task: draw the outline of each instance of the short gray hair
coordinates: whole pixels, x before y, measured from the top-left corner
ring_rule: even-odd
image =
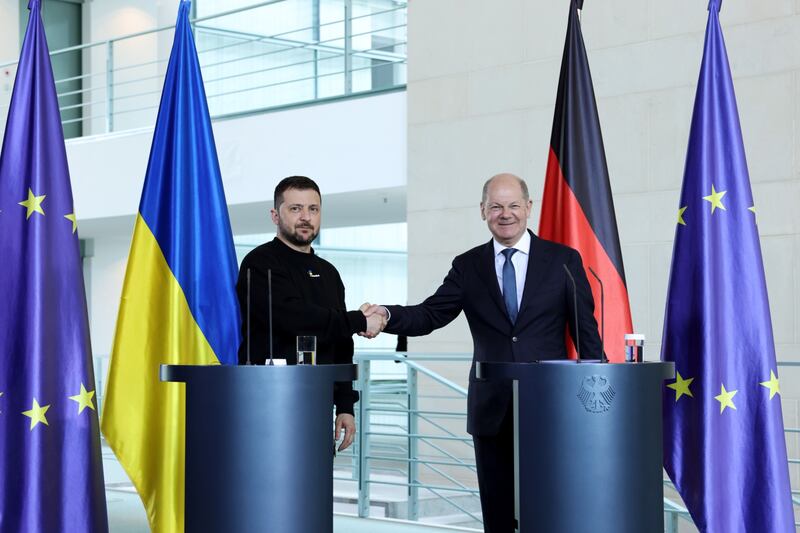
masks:
[[[530,197],[527,185],[525,181],[518,176],[509,173],[507,174],[500,174],[493,176],[486,181],[483,186],[482,193],[482,197],[481,204],[485,204],[487,199],[488,193],[488,188],[491,182],[496,178],[500,176],[510,176],[516,179],[518,182],[522,191],[523,197],[525,201],[529,201]]]

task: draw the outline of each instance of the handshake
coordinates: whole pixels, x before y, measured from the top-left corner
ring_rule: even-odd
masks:
[[[387,309],[385,307],[378,305],[367,303],[361,305],[359,309],[365,315],[367,323],[367,327],[366,331],[360,332],[359,335],[360,336],[370,339],[374,338],[384,330],[388,322],[389,316]]]

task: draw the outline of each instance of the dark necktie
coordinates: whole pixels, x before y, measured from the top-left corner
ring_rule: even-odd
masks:
[[[511,248],[506,248],[501,252],[505,258],[502,274],[503,280],[503,294],[506,307],[512,323],[516,321],[518,312],[517,293],[515,269],[511,259],[512,255],[518,250]]]

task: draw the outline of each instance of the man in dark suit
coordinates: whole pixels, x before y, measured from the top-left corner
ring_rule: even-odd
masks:
[[[526,228],[532,204],[525,181],[510,174],[500,174],[485,182],[480,209],[494,239],[456,257],[448,274],[436,292],[417,306],[361,306],[368,313],[381,313],[388,321],[385,332],[413,336],[425,335],[448,324],[464,310],[474,342],[474,357],[469,376],[467,430],[473,437],[485,533],[510,533],[515,530],[512,385],[507,381],[477,380],[475,373],[475,362],[521,362],[567,358],[565,329],[568,325],[573,338],[578,327],[581,357],[599,358],[601,344],[595,319],[593,298],[579,253],[571,248],[538,238]],[[577,284],[578,320],[576,325],[572,283],[564,270],[566,265]]]

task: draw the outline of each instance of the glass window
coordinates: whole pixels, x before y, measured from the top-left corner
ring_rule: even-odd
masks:
[[[279,3],[203,20],[196,25],[196,39],[211,115],[215,116],[244,112],[345,94],[345,3],[341,0],[286,0]],[[406,3],[393,0],[353,0],[351,20],[351,55],[352,93],[396,87],[405,83],[406,25]],[[203,18],[252,5],[252,0],[199,0],[197,4],[197,16]]]

